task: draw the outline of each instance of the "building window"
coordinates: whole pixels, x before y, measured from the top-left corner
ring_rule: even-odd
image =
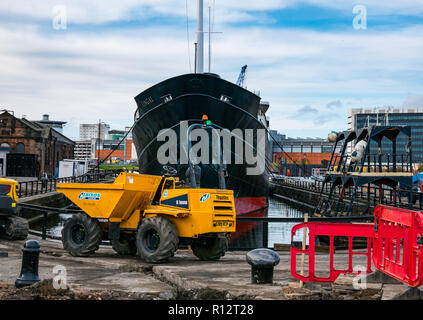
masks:
[[[0,147],[0,151],[10,151],[10,147],[9,144],[5,143],[1,143]]]
[[[16,153],[21,153],[21,154],[23,153],[24,155],[25,151],[25,145],[22,143],[17,143],[16,146]]]
[[[331,153],[332,151],[332,147],[322,146],[322,152],[325,153]]]

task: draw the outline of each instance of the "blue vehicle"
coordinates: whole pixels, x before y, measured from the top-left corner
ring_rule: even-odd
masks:
[[[402,184],[400,184],[399,188],[404,191],[400,191],[400,195],[404,197],[407,197],[409,202],[415,204],[418,199],[421,203],[423,199],[423,194],[421,188],[423,180],[423,172],[413,175],[412,180],[413,186],[412,184],[411,190],[413,191],[413,195],[411,196],[410,192],[407,191],[410,190],[410,187]]]

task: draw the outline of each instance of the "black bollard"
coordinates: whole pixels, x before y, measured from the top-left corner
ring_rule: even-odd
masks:
[[[262,284],[273,283],[273,272],[274,266],[278,264],[280,260],[279,255],[274,251],[269,249],[263,248],[259,248],[248,252],[246,257],[247,261],[251,266],[251,279],[253,284]]]
[[[15,288],[20,288],[31,285],[35,283],[40,281],[38,274],[38,270],[40,250],[40,246],[39,241],[33,240],[26,241],[22,250],[23,254],[21,272],[20,276],[16,279],[15,284]]]

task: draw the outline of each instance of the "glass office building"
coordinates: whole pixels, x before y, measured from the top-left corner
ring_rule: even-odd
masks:
[[[400,108],[388,107],[390,108],[360,109],[350,109],[348,113],[348,130],[357,130],[370,125],[397,126],[407,125],[411,127],[412,139],[412,158],[414,163],[423,163],[423,108]],[[404,134],[400,134],[397,139],[397,152],[400,154],[405,153],[405,146],[407,145],[408,139]],[[382,152],[391,152],[392,144],[385,139],[382,144]],[[371,153],[377,153],[377,144],[373,141],[370,146],[371,148]]]

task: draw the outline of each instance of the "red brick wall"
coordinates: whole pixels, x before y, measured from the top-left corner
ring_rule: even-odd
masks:
[[[131,160],[132,150],[132,140],[127,140],[126,143],[126,159],[127,161]],[[120,159],[120,160],[124,160],[124,156],[125,154],[124,150],[116,150],[109,156],[108,160],[112,159],[110,158],[112,157],[116,157]],[[98,158],[100,153],[100,159],[102,160],[104,159],[110,154],[111,150],[96,150],[95,154],[97,159]]]
[[[40,132],[34,130],[29,127],[23,122],[6,112],[0,114],[0,143],[8,143],[11,149],[9,153],[15,153],[17,144],[22,142],[25,146],[25,154],[36,154],[36,167],[39,169],[38,176],[45,171],[49,177],[53,177],[55,172],[54,171],[59,161],[65,159],[73,159],[73,145],[59,142],[54,143],[54,139],[50,133],[49,137],[43,140],[41,136]],[[41,140],[44,143],[41,145]]]
[[[285,153],[281,152],[274,152],[273,155],[273,162],[278,163],[279,163],[280,159],[286,159],[286,163],[291,164],[289,163],[294,163],[293,161],[298,164],[302,164],[302,161],[305,160],[305,164],[313,164],[318,165],[322,164],[323,159],[324,160],[328,160],[329,162],[332,154],[330,153],[319,153],[289,152]],[[339,155],[338,153],[335,155]]]

